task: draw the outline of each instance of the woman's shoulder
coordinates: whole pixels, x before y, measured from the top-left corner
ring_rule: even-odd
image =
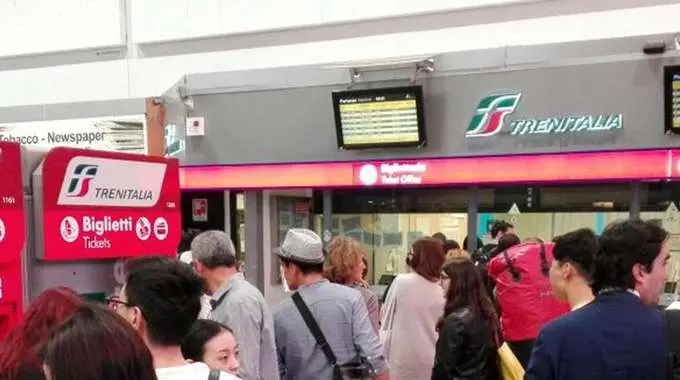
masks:
[[[456,309],[450,313],[444,318],[443,323],[444,326],[451,326],[462,327],[468,325],[473,319],[472,311],[466,307]]]
[[[397,275],[394,281],[395,283],[412,285],[415,284],[421,284],[429,286],[433,284],[431,281],[429,281],[420,275],[414,272],[410,272]]]

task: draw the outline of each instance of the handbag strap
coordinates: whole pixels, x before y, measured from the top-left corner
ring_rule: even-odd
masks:
[[[396,312],[396,298],[398,281],[396,277],[392,282],[391,286],[385,298],[384,311],[384,324],[381,324],[380,329],[382,331],[391,331],[393,326]]]
[[[548,263],[545,246],[542,240],[539,240],[540,244],[540,250],[541,270],[542,274],[545,278],[549,276],[550,265]]]
[[[521,282],[521,276],[519,272],[514,266],[512,262],[512,259],[508,256],[507,249],[502,252],[502,254],[506,263],[506,266],[512,277],[513,281],[517,282],[517,283]]]
[[[208,380],[219,380],[220,378],[221,372],[217,370],[210,370],[208,378]]]
[[[310,331],[326,357],[332,366],[337,367],[337,361],[336,357],[328,343],[324,335],[311,312],[298,292],[296,292],[292,295],[292,299]]]

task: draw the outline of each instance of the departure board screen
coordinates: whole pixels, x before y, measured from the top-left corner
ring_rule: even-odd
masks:
[[[668,132],[680,133],[680,66],[666,66],[664,74],[665,116],[665,130]]]
[[[420,86],[339,92],[333,93],[333,100],[338,140],[338,145],[345,149],[410,146],[421,146],[425,143],[423,119],[422,90]]]

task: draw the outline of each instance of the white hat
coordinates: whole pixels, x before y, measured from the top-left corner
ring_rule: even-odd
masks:
[[[186,264],[192,264],[193,260],[193,256],[191,251],[186,251],[180,254],[180,261]]]
[[[316,264],[322,264],[325,260],[322,240],[317,233],[307,229],[295,228],[288,231],[282,244],[274,253],[281,258],[303,263]]]

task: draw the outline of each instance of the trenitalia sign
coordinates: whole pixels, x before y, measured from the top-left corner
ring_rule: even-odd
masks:
[[[544,154],[482,157],[438,158],[406,160],[281,164],[232,165],[218,166],[196,166],[180,168],[180,187],[186,190],[231,189],[330,188],[456,186],[511,183],[536,183],[626,181],[680,179],[680,150],[659,149],[659,150]]]
[[[466,137],[471,138],[494,136],[499,133],[506,125],[510,125],[510,134],[514,136],[533,135],[557,135],[590,132],[600,132],[623,129],[623,117],[622,113],[593,115],[572,115],[557,117],[517,119],[506,122],[507,118],[514,113],[519,106],[522,98],[522,93],[488,96],[480,101],[466,131]]]

